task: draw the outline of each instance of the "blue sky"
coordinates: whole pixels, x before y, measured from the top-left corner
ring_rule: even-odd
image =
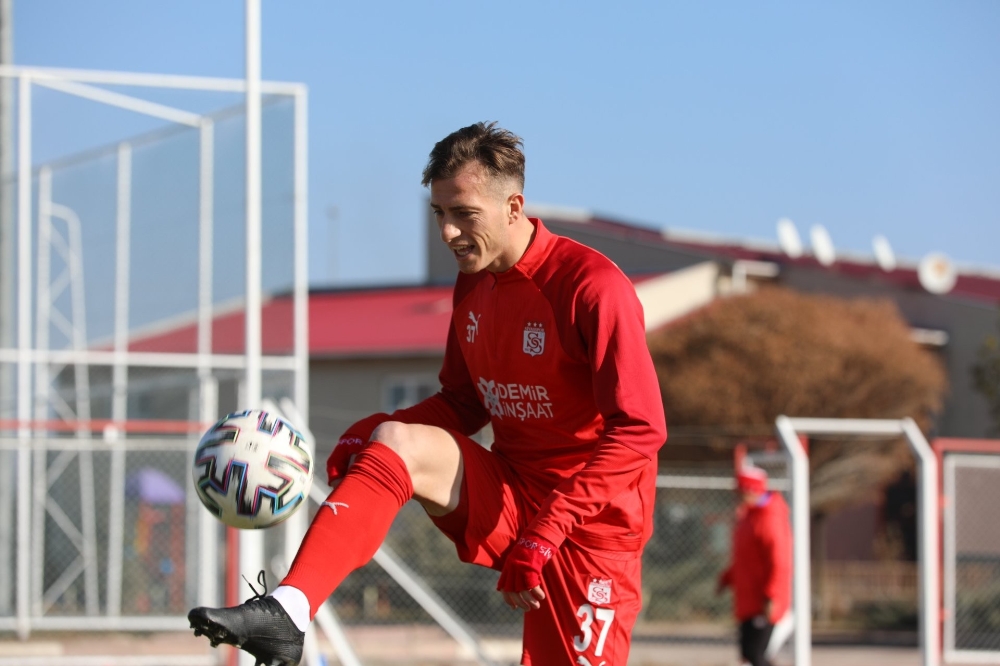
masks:
[[[916,258],[942,250],[958,262],[1000,267],[1000,3],[989,0],[820,3],[511,1],[320,2],[263,0],[263,73],[266,79],[303,81],[310,90],[310,275],[315,285],[418,281],[423,275],[425,193],[419,176],[432,144],[454,129],[481,120],[496,120],[525,138],[528,202],[580,207],[639,224],[773,240],[778,218],[794,219],[804,237],[813,223],[826,225],[837,248],[870,255],[872,235],[885,234],[901,257]],[[242,1],[14,0],[16,64],[241,77],[244,73]],[[146,120],[82,108],[71,126],[36,140],[40,156],[110,141],[157,125]],[[202,111],[238,101],[225,96],[157,94],[153,98]]]

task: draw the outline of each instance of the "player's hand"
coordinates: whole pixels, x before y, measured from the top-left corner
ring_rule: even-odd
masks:
[[[731,569],[729,569],[718,576],[715,592],[716,596],[721,595],[725,589],[729,586],[729,576]]]
[[[504,600],[511,608],[527,610],[539,609],[546,596],[541,586],[542,581],[541,574],[542,567],[550,560],[556,549],[553,545],[543,539],[533,536],[521,536],[507,557],[496,588],[503,593]]]
[[[541,586],[537,586],[529,590],[518,593],[514,593],[505,591],[502,593],[505,603],[513,609],[520,609],[526,611],[537,609],[541,607],[541,602],[545,600],[546,596]]]
[[[390,419],[389,415],[384,413],[378,413],[361,420],[351,426],[340,438],[327,460],[328,483],[332,488],[336,488],[342,480],[355,458],[368,443],[373,431],[382,423]]]

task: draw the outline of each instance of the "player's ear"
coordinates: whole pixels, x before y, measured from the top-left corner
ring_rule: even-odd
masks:
[[[507,205],[508,219],[510,223],[514,222],[520,217],[523,212],[524,206],[524,198],[522,193],[516,193],[509,196],[507,200]]]

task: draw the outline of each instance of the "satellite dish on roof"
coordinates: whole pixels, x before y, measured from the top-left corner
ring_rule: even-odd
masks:
[[[876,235],[872,241],[873,252],[877,263],[884,271],[889,272],[895,270],[897,264],[893,250],[887,238],[882,235]]]
[[[793,259],[801,257],[803,253],[803,246],[798,231],[791,219],[785,218],[780,218],[777,223],[777,232],[779,245],[784,253]]]
[[[817,224],[811,227],[810,234],[813,252],[820,264],[824,266],[831,266],[835,261],[836,255],[833,243],[827,230],[823,225]]]
[[[944,294],[950,292],[955,286],[957,279],[957,271],[948,256],[937,252],[926,255],[919,263],[917,272],[920,283],[928,292],[936,294]]]

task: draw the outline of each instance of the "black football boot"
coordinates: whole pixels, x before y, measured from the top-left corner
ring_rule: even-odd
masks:
[[[247,652],[255,657],[257,666],[297,666],[301,660],[305,634],[296,625],[278,601],[272,597],[266,595],[267,590],[263,570],[257,579],[264,587],[264,593],[259,593],[254,589],[254,596],[239,606],[226,608],[214,608],[198,607],[189,612],[188,619],[196,636],[203,635],[208,637],[213,647],[221,643],[230,644]]]

